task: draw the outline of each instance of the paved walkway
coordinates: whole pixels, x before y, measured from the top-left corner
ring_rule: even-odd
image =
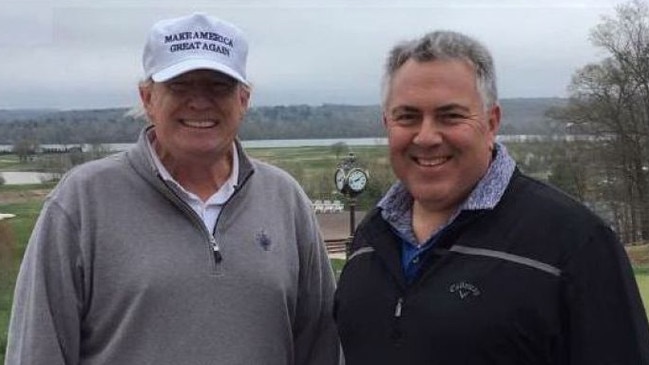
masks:
[[[350,215],[348,211],[345,211],[340,213],[320,213],[316,214],[321,230],[325,240],[342,240],[350,238]],[[335,253],[330,253],[329,258],[346,259],[346,254],[343,252],[337,252]],[[355,225],[357,226],[363,218],[366,212],[356,212],[355,217]]]
[[[345,260],[346,258],[346,254],[344,253],[331,253],[327,256],[331,259],[341,259]]]
[[[351,232],[350,227],[350,213],[347,211],[339,213],[318,213],[316,216],[325,240],[345,239],[349,237]],[[365,211],[355,213],[355,224],[357,227],[365,215]]]

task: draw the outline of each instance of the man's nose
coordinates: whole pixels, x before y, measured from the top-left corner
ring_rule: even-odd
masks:
[[[198,86],[193,88],[189,95],[189,106],[194,108],[201,109],[210,107],[214,103],[213,96],[207,89],[203,87]]]
[[[420,127],[414,139],[414,143],[422,145],[433,145],[441,143],[442,139],[442,134],[439,125],[436,120],[434,116],[430,116],[426,115],[423,119],[420,125]]]

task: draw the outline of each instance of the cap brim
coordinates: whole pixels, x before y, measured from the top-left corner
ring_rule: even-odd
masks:
[[[246,85],[250,85],[248,82],[243,76],[224,64],[202,59],[189,59],[170,66],[152,74],[151,77],[154,82],[164,82],[182,74],[187,72],[202,69],[212,70],[223,73],[236,79]]]

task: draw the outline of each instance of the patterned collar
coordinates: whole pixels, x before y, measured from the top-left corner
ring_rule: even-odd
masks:
[[[434,232],[431,238],[438,232],[453,222],[453,221],[461,211],[492,209],[498,204],[513,174],[516,165],[514,160],[508,153],[506,147],[499,143],[495,143],[496,155],[487,172],[481,179],[468,197],[445,225]],[[403,183],[398,180],[389,190],[378,204],[383,218],[389,223],[400,237],[413,244],[417,243],[412,227],[412,211],[413,199]]]

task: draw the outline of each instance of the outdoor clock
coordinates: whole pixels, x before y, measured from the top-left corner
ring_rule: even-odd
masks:
[[[347,176],[347,185],[350,191],[354,193],[360,193],[365,189],[368,179],[367,173],[363,170],[359,168],[352,168],[349,172]]]
[[[343,192],[344,188],[345,188],[346,178],[346,174],[344,169],[342,168],[338,168],[335,173],[335,185],[338,191]]]

